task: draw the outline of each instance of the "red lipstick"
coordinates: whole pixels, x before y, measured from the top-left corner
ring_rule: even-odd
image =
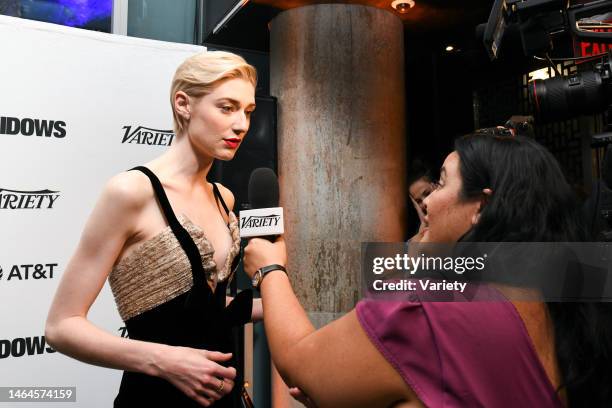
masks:
[[[228,139],[224,139],[224,141],[228,147],[233,148],[231,149],[236,149],[239,145],[241,141],[239,138],[232,138]]]

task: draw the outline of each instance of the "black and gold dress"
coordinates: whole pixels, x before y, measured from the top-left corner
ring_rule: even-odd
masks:
[[[147,167],[135,167],[149,177],[169,227],[154,237],[144,242],[133,252],[116,264],[108,279],[120,313],[131,339],[222,352],[235,352],[232,329],[250,321],[252,308],[252,291],[241,291],[230,305],[226,307],[226,288],[231,279],[240,248],[240,240],[236,216],[227,207],[217,187],[213,183],[215,198],[221,204],[228,215],[232,244],[224,265],[219,269],[213,258],[214,249],[202,230],[185,217],[176,218],[159,179]],[[114,407],[169,407],[176,408],[201,406],[167,381],[140,373],[124,371],[119,392],[114,402]],[[215,407],[238,407],[241,379],[239,374],[233,392],[215,403]],[[228,364],[238,368],[233,361]],[[208,283],[215,288],[214,293]]]

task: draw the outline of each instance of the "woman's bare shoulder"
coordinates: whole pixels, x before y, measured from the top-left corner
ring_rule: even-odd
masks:
[[[104,185],[96,203],[85,224],[77,250],[74,256],[86,264],[96,263],[96,265],[105,264],[110,268],[127,240],[138,232],[138,227],[145,209],[151,202],[151,197],[154,193],[146,176],[133,171],[120,173],[108,179]]]
[[[110,200],[113,204],[126,210],[140,210],[150,201],[154,194],[150,181],[146,175],[138,171],[127,171],[118,174],[112,177],[106,182],[102,191],[101,200]]]

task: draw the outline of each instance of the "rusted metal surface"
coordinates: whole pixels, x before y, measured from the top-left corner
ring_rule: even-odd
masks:
[[[340,313],[350,310],[358,299],[360,279],[360,246],[362,241],[397,241],[403,239],[406,200],[405,177],[405,111],[403,26],[399,18],[383,10],[367,6],[327,4],[291,9],[280,14],[272,21],[271,38],[271,93],[279,100],[279,172],[282,204],[286,213],[285,235],[288,243],[290,275],[296,292],[308,312]]]

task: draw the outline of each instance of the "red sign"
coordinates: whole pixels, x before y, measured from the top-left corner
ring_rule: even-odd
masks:
[[[575,47],[574,45],[575,57],[585,57],[592,56],[608,52],[609,49],[612,49],[612,33],[609,39],[603,40],[599,40],[598,42],[574,41]],[[589,31],[596,32],[612,32],[612,28],[604,28],[600,29],[592,29]]]

